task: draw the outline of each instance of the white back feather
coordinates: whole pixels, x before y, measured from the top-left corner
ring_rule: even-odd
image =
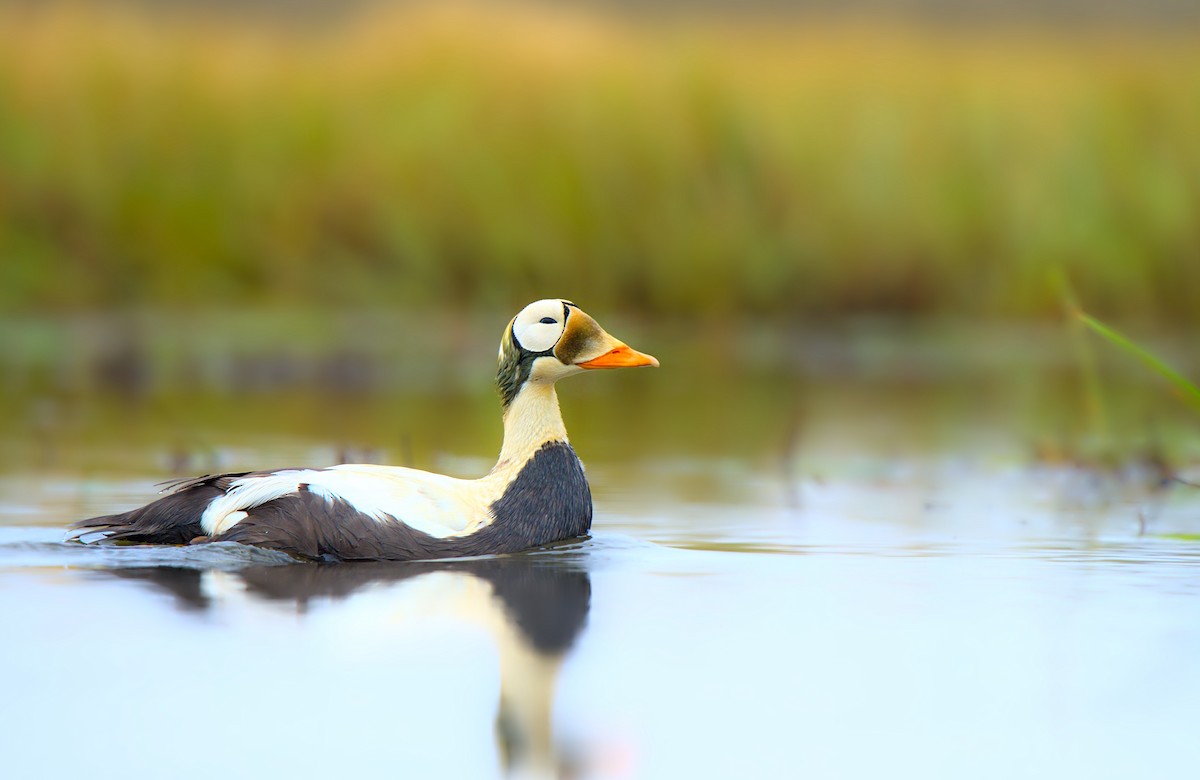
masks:
[[[348,464],[325,469],[290,470],[242,478],[233,482],[228,492],[210,503],[201,517],[201,526],[209,536],[215,536],[228,531],[247,516],[245,512],[270,501],[299,492],[299,484],[306,484],[309,491],[329,501],[342,500],[355,510],[381,523],[399,521],[414,529],[439,538],[455,536],[471,532],[490,519],[486,508],[502,493],[502,487],[483,480],[471,481],[404,468],[361,464]]]

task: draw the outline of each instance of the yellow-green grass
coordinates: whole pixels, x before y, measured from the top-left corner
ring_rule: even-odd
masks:
[[[1165,379],[1173,391],[1186,403],[1192,406],[1195,410],[1200,411],[1200,387],[1194,384],[1158,356],[1130,338],[1082,311],[1077,311],[1076,316],[1081,323],[1113,345],[1142,362],[1145,366]]]
[[[1028,31],[930,30],[850,24],[724,25],[714,22],[669,29],[541,10],[427,9],[380,11],[321,29],[208,18],[152,17],[50,4],[0,16],[0,306],[9,310],[155,305],[456,303],[505,307],[538,295],[573,295],[593,306],[683,313],[817,316],[862,311],[1013,317],[1056,315],[1061,303],[1046,269],[1062,266],[1087,308],[1103,316],[1196,325],[1200,314],[1200,35],[1137,33],[1065,37]]]

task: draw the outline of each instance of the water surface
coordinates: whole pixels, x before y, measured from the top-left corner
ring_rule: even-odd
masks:
[[[100,381],[73,395],[50,379],[73,359],[32,368],[6,392],[9,427],[0,463],[0,774],[6,777],[499,777],[1192,777],[1200,760],[1200,491],[1164,481],[1152,461],[1133,458],[1104,469],[1033,454],[1049,419],[1073,436],[1074,383],[1028,367],[1001,383],[1002,368],[942,373],[918,351],[863,360],[817,361],[819,343],[803,342],[806,370],[746,356],[776,348],[744,341],[741,363],[726,379],[687,340],[633,339],[629,342],[660,354],[665,370],[579,379],[562,387],[564,411],[596,494],[595,534],[588,539],[509,557],[418,564],[313,565],[230,544],[190,548],[86,547],[62,543],[70,520],[136,506],[154,495],[156,483],[183,471],[376,459],[470,475],[485,471],[498,440],[495,401],[473,372],[440,384],[399,371],[379,389],[314,394],[303,381],[221,390],[220,360],[189,389],[143,377],[132,395]],[[1121,395],[1109,408],[1150,408],[1145,396]]]

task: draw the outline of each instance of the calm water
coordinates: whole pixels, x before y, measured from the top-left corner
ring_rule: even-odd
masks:
[[[816,370],[792,371],[786,361],[743,359],[732,381],[682,342],[612,328],[663,359],[664,370],[572,380],[561,389],[568,426],[588,467],[597,502],[593,538],[525,555],[434,564],[316,566],[232,545],[182,549],[86,548],[61,542],[68,521],[142,503],[176,470],[329,463],[348,453],[468,475],[486,469],[499,432],[485,371],[456,374],[445,385],[403,376],[339,404],[300,388],[221,390],[219,378],[190,392],[151,385],[130,396],[83,377],[73,395],[31,370],[8,396],[0,507],[0,777],[496,777],[1193,777],[1200,758],[1200,491],[1159,487],[1149,465],[1097,472],[1032,457],[1048,418],[1072,434],[1070,386],[1047,401],[1040,391],[1065,381],[1027,366],[998,386],[1003,367],[946,372],[920,355],[861,345],[872,360],[821,363],[821,341],[796,347]]]

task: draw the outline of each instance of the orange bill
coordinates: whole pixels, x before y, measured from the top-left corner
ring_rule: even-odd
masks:
[[[649,366],[658,367],[660,362],[653,356],[639,352],[623,344],[621,344],[596,358],[575,364],[580,367],[590,369]]]

